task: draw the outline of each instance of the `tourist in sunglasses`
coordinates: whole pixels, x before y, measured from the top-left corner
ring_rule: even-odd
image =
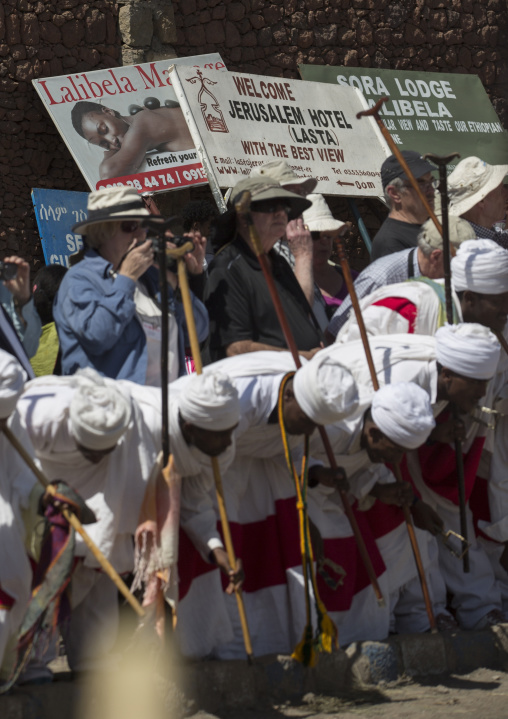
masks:
[[[242,180],[232,190],[232,209],[222,215],[215,223],[213,240],[216,256],[210,266],[208,285],[205,301],[210,317],[210,330],[209,359],[215,361],[227,356],[262,350],[285,350],[287,346],[260,266],[255,254],[246,217],[235,210],[235,204],[245,191],[251,195],[250,215],[263,249],[268,258],[280,299],[298,348],[304,356],[310,356],[321,346],[322,334],[312,315],[311,308],[299,283],[287,261],[274,251],[275,244],[285,234],[288,221],[298,217],[312,204],[305,198],[283,188],[271,177],[250,176]]]
[[[154,250],[143,223],[148,217],[157,220],[157,216],[150,215],[138,193],[132,188],[122,186],[90,193],[88,204],[88,218],[71,229],[85,236],[86,248],[83,260],[69,270],[62,283],[55,301],[54,314],[62,352],[62,374],[72,374],[82,367],[92,367],[105,376],[120,379],[128,379],[141,384],[160,386],[161,310],[158,295],[158,270],[154,264]],[[188,344],[182,306],[176,298],[177,276],[168,271],[169,317],[169,381],[185,373],[184,347]],[[189,272],[197,274],[202,272],[206,239],[196,234],[194,254],[185,257]],[[204,341],[208,332],[208,319],[206,309],[200,301],[193,297],[193,306],[200,341]]]

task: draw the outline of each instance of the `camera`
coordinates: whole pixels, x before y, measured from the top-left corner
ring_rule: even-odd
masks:
[[[8,281],[13,279],[17,276],[18,270],[18,266],[16,263],[0,261],[0,281]]]
[[[171,242],[173,244],[178,248],[187,243],[192,242],[191,238],[183,236],[177,235],[168,240],[159,238],[152,238],[152,244],[155,254],[155,258],[157,261],[157,254],[160,250],[160,244],[161,242],[165,245],[167,241]],[[166,269],[172,272],[177,273],[177,262],[174,258],[166,256]]]

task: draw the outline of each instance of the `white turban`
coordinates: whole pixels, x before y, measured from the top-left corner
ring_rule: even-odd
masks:
[[[0,349],[0,418],[4,419],[10,416],[14,410],[18,399],[22,392],[26,379],[26,375],[23,369],[14,356]]]
[[[200,375],[193,375],[185,390],[179,398],[179,407],[182,418],[199,428],[211,431],[220,431],[231,429],[239,422],[240,414],[240,407],[238,393],[235,387],[223,373],[215,371],[210,371]]]
[[[328,354],[318,352],[310,361],[296,372],[293,387],[297,403],[306,415],[317,424],[326,425],[342,420],[356,409],[358,402],[358,389],[355,381],[351,373]]]
[[[485,326],[475,323],[462,323],[455,325],[446,325],[438,329],[435,335],[436,341],[436,359],[443,366],[465,377],[482,380],[490,380],[494,375],[498,364],[500,353],[500,345],[494,334]]]
[[[371,407],[372,420],[388,439],[409,451],[422,445],[427,439],[435,424],[429,397],[426,391],[413,382],[402,382],[386,385],[375,392]]]
[[[491,239],[478,239],[463,241],[451,261],[452,284],[456,292],[468,290],[482,294],[493,295],[500,294],[508,291],[508,250],[504,249]]]
[[[106,380],[95,372],[89,370],[76,375],[76,388],[69,407],[69,413],[72,433],[77,443],[88,449],[101,451],[115,446],[126,430],[131,417],[131,405],[129,401],[115,385],[113,380]]]

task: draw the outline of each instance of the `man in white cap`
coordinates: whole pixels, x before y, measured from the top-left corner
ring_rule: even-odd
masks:
[[[437,416],[438,428],[441,422],[444,434],[440,437],[437,431],[431,441],[409,457],[408,466],[420,496],[440,515],[445,527],[460,534],[460,516],[455,454],[450,423],[453,406],[462,414],[474,412],[482,422],[481,410],[473,404],[476,391],[476,405],[480,400],[488,407],[491,403],[489,396],[493,393],[492,379],[495,375],[499,364],[500,346],[496,338],[486,327],[473,323],[445,325],[436,332],[436,357],[439,372],[443,379],[450,404]],[[463,628],[478,629],[504,621],[500,589],[484,550],[476,541],[469,501],[474,490],[485,437],[486,414],[481,427],[478,422],[466,419],[462,439],[466,509],[468,529],[470,573],[464,573],[461,562],[456,560],[443,544],[439,544],[439,561],[457,618]],[[470,401],[466,401],[466,394],[472,390]],[[451,433],[447,442],[446,433]],[[457,542],[456,549],[461,549]]]
[[[347,224],[335,218],[330,210],[324,197],[319,194],[311,194],[307,198],[312,201],[311,207],[303,213],[303,220],[311,235],[312,241],[312,263],[314,278],[314,298],[313,311],[323,330],[327,327],[329,318],[337,305],[340,305],[347,296],[348,292],[340,265],[334,263],[330,260],[338,238],[344,235],[348,228]],[[352,273],[356,278],[356,273]]]
[[[467,240],[462,242],[451,262],[452,278],[452,296],[455,321],[476,322],[485,325],[495,332],[503,332],[508,315],[508,252],[491,240]],[[408,282],[394,284],[377,290],[359,302],[368,334],[398,334],[409,333],[433,335],[446,320],[446,312],[443,282],[419,278]],[[359,330],[353,312],[337,336],[337,341],[342,342],[359,338]]]
[[[503,181],[508,173],[508,165],[490,165],[474,155],[461,160],[448,177],[448,188],[450,200],[449,210],[451,215],[460,216],[469,222],[473,232],[477,238],[485,238],[493,240],[508,250],[508,232],[504,232],[508,193]]]
[[[98,521],[89,528],[91,538],[119,573],[130,572],[134,569],[133,537],[137,528],[148,485],[157,482],[160,472],[158,457],[161,444],[161,412],[160,391],[124,381],[116,381],[101,377],[90,369],[69,377],[42,377],[28,384],[18,404],[21,423],[27,430],[43,469],[50,479],[63,478],[80,492],[96,515]],[[80,560],[71,581],[71,619],[65,640],[70,667],[76,671],[83,671],[105,660],[115,641],[118,619],[117,589],[107,576],[98,571],[97,561],[81,540],[77,541],[75,553]],[[220,454],[231,443],[231,433],[238,420],[238,400],[234,391],[222,391],[220,381],[216,387],[203,387],[200,377],[192,376],[184,416],[173,406],[170,427],[170,445],[175,454],[174,469],[181,476],[201,471],[203,453]],[[178,516],[174,526],[168,526],[165,516],[163,524],[169,532],[167,551],[169,558],[177,553]],[[203,430],[197,415],[199,409],[202,417],[215,416],[216,424],[213,430]],[[166,513],[176,508],[169,506],[168,487],[160,496]],[[223,418],[232,423],[226,433],[221,430]],[[193,382],[200,385],[197,393],[192,391]]]
[[[311,436],[317,423],[328,424],[352,413],[357,403],[356,386],[349,373],[335,361],[320,360],[320,353],[292,376],[294,362],[289,354],[261,352],[221,361],[205,368],[226,373],[238,390],[241,408],[240,421],[235,436],[235,460],[223,477],[224,491],[234,544],[245,570],[244,601],[255,655],[290,653],[301,637],[305,622],[305,598],[302,582],[301,556],[295,484],[286,464],[279,420],[280,411],[296,467],[300,466],[302,435]],[[214,572],[193,553],[189,538],[206,561],[213,546],[221,541],[216,517],[206,515],[202,487],[187,481],[182,487],[182,525],[184,530],[179,570],[180,578],[179,632],[181,648],[185,655],[240,659],[245,655],[235,599],[223,594],[218,572]],[[345,518],[331,529],[325,509],[317,505],[312,508],[312,521],[319,531],[328,520],[327,540],[329,580],[342,584],[329,608],[332,619],[338,621],[339,639],[357,587],[356,552],[349,522]],[[362,636],[361,609],[371,612],[365,623],[372,632],[376,632],[377,606],[372,588],[363,586],[364,595],[352,622],[345,628],[348,643]],[[343,473],[311,462],[308,486],[323,483],[333,492],[341,485]],[[375,565],[381,575],[385,570],[373,544]],[[171,385],[185,391],[186,378]],[[318,580],[320,593],[326,582]]]
[[[376,260],[363,269],[354,282],[355,291],[359,300],[371,294],[376,290],[411,279],[423,276],[433,280],[444,277],[442,236],[437,230],[433,222],[430,218],[422,226],[418,235],[417,246],[399,251]],[[351,297],[347,296],[334,314],[325,333],[330,341],[334,339],[346,322],[352,311]],[[456,251],[462,242],[471,239],[471,228],[468,222],[457,217],[449,217],[449,232],[451,245]]]
[[[160,386],[160,355],[162,315],[159,292],[159,273],[154,263],[154,250],[151,239],[147,239],[147,221],[155,224],[164,220],[162,216],[150,215],[141,197],[134,188],[123,186],[90,192],[87,205],[87,219],[74,226],[72,230],[85,236],[85,257],[65,274],[54,303],[54,314],[62,355],[62,375],[72,375],[80,368],[90,367],[107,377],[130,380],[141,384]],[[185,373],[186,328],[182,305],[175,294],[178,283],[177,276],[168,270],[168,310],[169,336],[168,361],[170,381]],[[202,274],[206,240],[194,232],[195,251],[184,257],[190,273]],[[204,341],[208,334],[208,317],[204,305],[193,295],[192,300],[199,341]],[[168,229],[166,236],[173,237]]]

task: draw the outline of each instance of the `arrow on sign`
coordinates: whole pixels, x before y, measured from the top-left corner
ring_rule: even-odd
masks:
[[[348,186],[354,186],[355,183],[353,183],[345,182],[341,180],[337,180],[336,183],[337,184],[341,186],[347,185]]]

